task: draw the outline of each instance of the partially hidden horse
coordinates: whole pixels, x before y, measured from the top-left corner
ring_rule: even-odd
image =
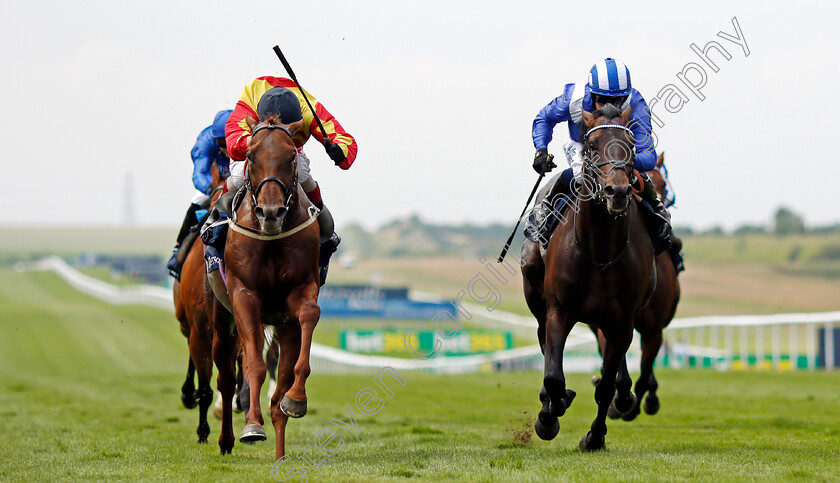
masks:
[[[205,265],[203,255],[203,243],[195,243],[198,232],[194,231],[184,240],[182,252],[187,254],[182,266],[180,281],[176,280],[173,284],[173,295],[176,319],[179,321],[182,334],[187,337],[190,355],[187,376],[181,390],[181,399],[184,406],[189,409],[199,406],[198,442],[205,443],[211,431],[207,419],[207,412],[212,402],[213,392],[210,386],[213,365],[212,346],[214,332],[211,317],[215,297],[209,297],[209,288],[205,284]],[[210,197],[215,201],[223,188],[225,181],[220,175],[214,163],[211,170],[212,184],[215,188]],[[194,376],[197,372],[199,389],[195,389]]]
[[[598,412],[589,432],[579,442],[580,449],[597,450],[605,446],[607,411],[614,397],[620,412],[629,411],[635,404],[630,384],[623,381],[616,386],[616,375],[632,340],[634,324],[650,297],[655,281],[653,245],[632,195],[630,180],[634,165],[632,132],[626,127],[631,114],[630,109],[620,112],[614,106],[608,105],[592,113],[582,112],[587,134],[583,136],[583,186],[573,202],[570,219],[557,225],[552,234],[543,261],[534,259],[540,257],[539,244],[527,241],[522,250],[523,275],[526,300],[538,322],[538,337],[545,359],[543,386],[540,392],[542,407],[535,422],[535,430],[540,439],[551,440],[560,432],[558,419],[568,408],[577,394],[567,387],[563,370],[563,352],[568,335],[577,321],[599,328],[605,337],[602,377],[594,391]]]
[[[214,321],[216,336],[213,348],[213,357],[218,370],[218,387],[223,396],[222,428],[218,443],[222,454],[230,453],[234,445],[231,402],[235,386],[235,360],[238,344],[243,348],[244,376],[250,390],[250,404],[240,441],[247,443],[266,440],[259,394],[266,375],[266,364],[262,357],[263,343],[263,324],[276,326],[275,338],[280,344],[277,388],[271,398],[271,417],[275,430],[277,459],[285,456],[285,429],[288,417],[303,418],[307,409],[305,382],[310,373],[309,356],[313,331],[320,317],[320,309],[317,303],[319,288],[318,260],[320,241],[317,213],[298,184],[297,173],[297,151],[291,139],[302,123],[283,124],[277,117],[268,117],[258,123],[248,116],[247,121],[252,133],[248,146],[244,195],[235,200],[224,256],[226,264],[226,285],[234,315],[219,312]]]
[[[613,419],[634,420],[640,413],[642,407],[648,415],[656,414],[661,406],[657,395],[658,383],[654,375],[653,366],[663,342],[663,331],[674,317],[681,293],[677,272],[671,253],[667,250],[656,256],[656,285],[650,301],[636,320],[635,329],[640,334],[642,352],[640,374],[636,382],[634,392],[637,401],[630,411],[620,414],[613,405],[607,415]],[[657,169],[648,172],[660,197],[664,203],[666,182],[660,170],[664,162],[664,153],[657,158]],[[626,364],[622,364],[617,380],[626,381],[630,379]],[[602,350],[604,341],[603,335],[598,332],[599,344]]]

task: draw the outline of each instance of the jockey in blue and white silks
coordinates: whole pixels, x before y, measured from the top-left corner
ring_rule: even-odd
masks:
[[[214,163],[222,177],[226,177],[229,172],[229,158],[224,140],[225,136],[225,124],[233,110],[224,110],[217,113],[212,125],[208,126],[200,132],[191,151],[191,155],[194,166],[192,177],[193,183],[198,192],[192,202],[206,207],[209,203],[209,196],[213,189],[211,170]]]
[[[532,137],[536,149],[546,149],[553,138],[553,130],[557,123],[567,122],[570,141],[563,145],[564,154],[574,150],[575,156],[570,162],[576,179],[580,181],[581,155],[582,146],[580,142],[584,133],[581,131],[582,109],[591,112],[597,109],[593,94],[587,83],[570,83],[565,86],[562,94],[540,110],[533,122]],[[632,115],[628,126],[633,133],[636,152],[636,166],[639,171],[648,171],[655,168],[656,158],[651,131],[650,111],[642,95],[635,89],[630,88],[619,108],[622,111],[628,107],[632,108]]]
[[[636,168],[644,185],[641,196],[650,206],[659,225],[654,236],[654,246],[659,253],[670,245],[670,215],[658,197],[651,181],[644,172],[655,169],[657,158],[654,147],[649,109],[642,95],[632,87],[629,69],[620,61],[608,57],[592,66],[587,83],[571,83],[564,86],[563,93],[541,109],[533,121],[532,138],[536,152],[532,167],[541,175],[551,171],[555,166],[548,152],[548,146],[552,139],[555,125],[567,121],[570,140],[562,145],[562,150],[570,167],[563,172],[550,187],[545,197],[537,201],[533,214],[533,226],[530,230],[530,238],[537,239],[545,246],[555,225],[553,221],[558,200],[571,196],[575,189],[574,184],[581,185],[583,157],[582,111],[591,112],[610,104],[622,111],[631,107],[631,117],[627,126],[633,133]]]
[[[214,117],[213,123],[202,130],[199,134],[191,151],[191,157],[194,165],[192,180],[196,190],[180,229],[172,256],[166,265],[174,279],[179,280],[181,267],[178,261],[178,254],[182,243],[190,232],[191,227],[195,226],[206,213],[210,205],[213,188],[211,171],[214,164],[222,178],[229,177],[229,158],[225,141],[225,125],[233,110],[221,110]]]

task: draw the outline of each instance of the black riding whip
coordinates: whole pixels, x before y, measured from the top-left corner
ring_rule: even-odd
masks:
[[[509,249],[518,228],[525,213],[541,182],[545,175],[545,173],[541,173],[529,196],[525,206],[517,221],[515,226],[506,243],[498,259],[498,263],[502,263]],[[549,165],[553,159],[553,155],[549,155]]]
[[[288,75],[295,83],[304,98],[306,103],[310,109],[318,126],[324,137],[326,145],[331,142],[329,137],[319,118],[302,87],[298,81],[290,65],[277,44],[273,48],[273,49],[283,65]]]

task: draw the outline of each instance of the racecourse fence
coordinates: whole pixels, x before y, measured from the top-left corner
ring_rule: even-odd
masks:
[[[729,316],[710,316],[674,319],[666,330],[663,346],[657,360],[658,367],[689,368],[708,368],[720,370],[833,370],[840,366],[840,311],[836,312]],[[313,343],[311,351],[311,366],[314,371],[325,373],[370,373],[388,365],[399,371],[420,371],[440,373],[453,373],[542,369],[543,359],[538,344],[484,354],[420,359],[364,355]],[[149,305],[172,311],[173,305],[171,289],[147,285],[118,287],[80,273],[60,258],[54,256],[17,268],[53,271],[77,290],[109,303],[121,305],[130,304]],[[567,340],[564,368],[567,372],[592,372],[598,369],[600,362],[594,337],[585,326],[577,325]],[[481,318],[488,327],[505,327],[518,334],[534,336],[537,324],[533,318],[496,310],[488,312],[484,306],[464,303],[466,307]],[[638,368],[640,360],[638,334],[627,356],[628,367],[634,370]],[[411,292],[410,298],[420,301],[440,298],[431,294]]]

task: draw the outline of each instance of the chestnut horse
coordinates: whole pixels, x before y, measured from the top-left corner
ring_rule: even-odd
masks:
[[[656,256],[656,285],[650,302],[642,311],[636,322],[635,329],[640,334],[642,354],[640,374],[635,385],[636,404],[628,413],[620,414],[612,405],[607,415],[614,419],[620,418],[626,421],[631,421],[639,415],[642,407],[648,415],[656,414],[661,406],[657,395],[658,383],[654,377],[653,366],[663,342],[663,331],[674,317],[680,297],[680,286],[675,265],[670,251],[665,251]],[[664,163],[664,153],[658,157],[656,169],[648,172],[660,197],[664,203],[666,180],[659,170]],[[621,381],[631,380],[626,365],[623,363],[617,379]],[[603,349],[604,337],[598,333],[599,343]],[[597,382],[597,378],[592,381]]]
[[[262,357],[264,337],[262,324],[275,326],[280,348],[277,388],[271,398],[271,416],[275,430],[277,459],[285,456],[285,429],[288,417],[304,417],[307,406],[305,383],[310,371],[309,356],[313,331],[320,317],[318,260],[320,240],[316,209],[312,206],[297,181],[297,151],[291,138],[302,125],[301,121],[288,125],[275,117],[269,117],[258,123],[248,116],[247,121],[251,129],[245,173],[245,189],[235,201],[224,254],[227,290],[233,309],[233,320],[224,313],[214,319],[216,334],[212,353],[218,370],[218,389],[223,394],[222,427],[219,443],[222,454],[230,453],[234,444],[231,401],[235,386],[235,359],[237,342],[242,345],[245,377],[250,390],[250,404],[240,441],[247,443],[266,440],[259,395],[266,375],[266,364]]]
[[[173,284],[173,296],[175,308],[175,315],[180,324],[181,332],[188,340],[190,354],[187,377],[181,389],[181,399],[184,406],[190,410],[199,405],[198,443],[206,443],[210,430],[207,420],[207,412],[212,402],[213,392],[210,386],[213,365],[212,352],[213,329],[211,318],[211,311],[216,297],[211,297],[205,284],[205,267],[202,243],[194,243],[199,231],[192,231],[184,241],[182,252],[187,252],[182,268],[180,281],[176,280]],[[215,201],[225,182],[214,164],[211,170],[212,184],[216,188],[210,196]],[[194,375],[197,371],[198,378],[198,391],[194,385]]]
[[[632,340],[634,323],[648,300],[655,281],[653,267],[653,246],[633,197],[630,179],[634,166],[632,133],[627,126],[631,113],[629,108],[620,113],[614,106],[608,105],[592,113],[583,112],[586,133],[583,138],[583,186],[574,199],[572,222],[559,223],[552,235],[545,253],[544,264],[536,263],[536,270],[525,266],[539,255],[539,245],[528,241],[523,247],[523,271],[526,299],[538,321],[538,335],[545,358],[543,387],[540,393],[542,407],[535,422],[535,432],[544,440],[554,439],[559,430],[558,417],[563,415],[574,399],[575,391],[567,389],[563,369],[563,350],[569,333],[576,322],[581,321],[601,330],[605,338],[602,377],[595,390],[598,412],[589,432],[581,439],[579,446],[585,450],[602,449],[605,443],[607,411],[617,390],[616,407],[623,412],[629,411],[635,403],[630,384],[620,384],[616,389],[616,375]]]

